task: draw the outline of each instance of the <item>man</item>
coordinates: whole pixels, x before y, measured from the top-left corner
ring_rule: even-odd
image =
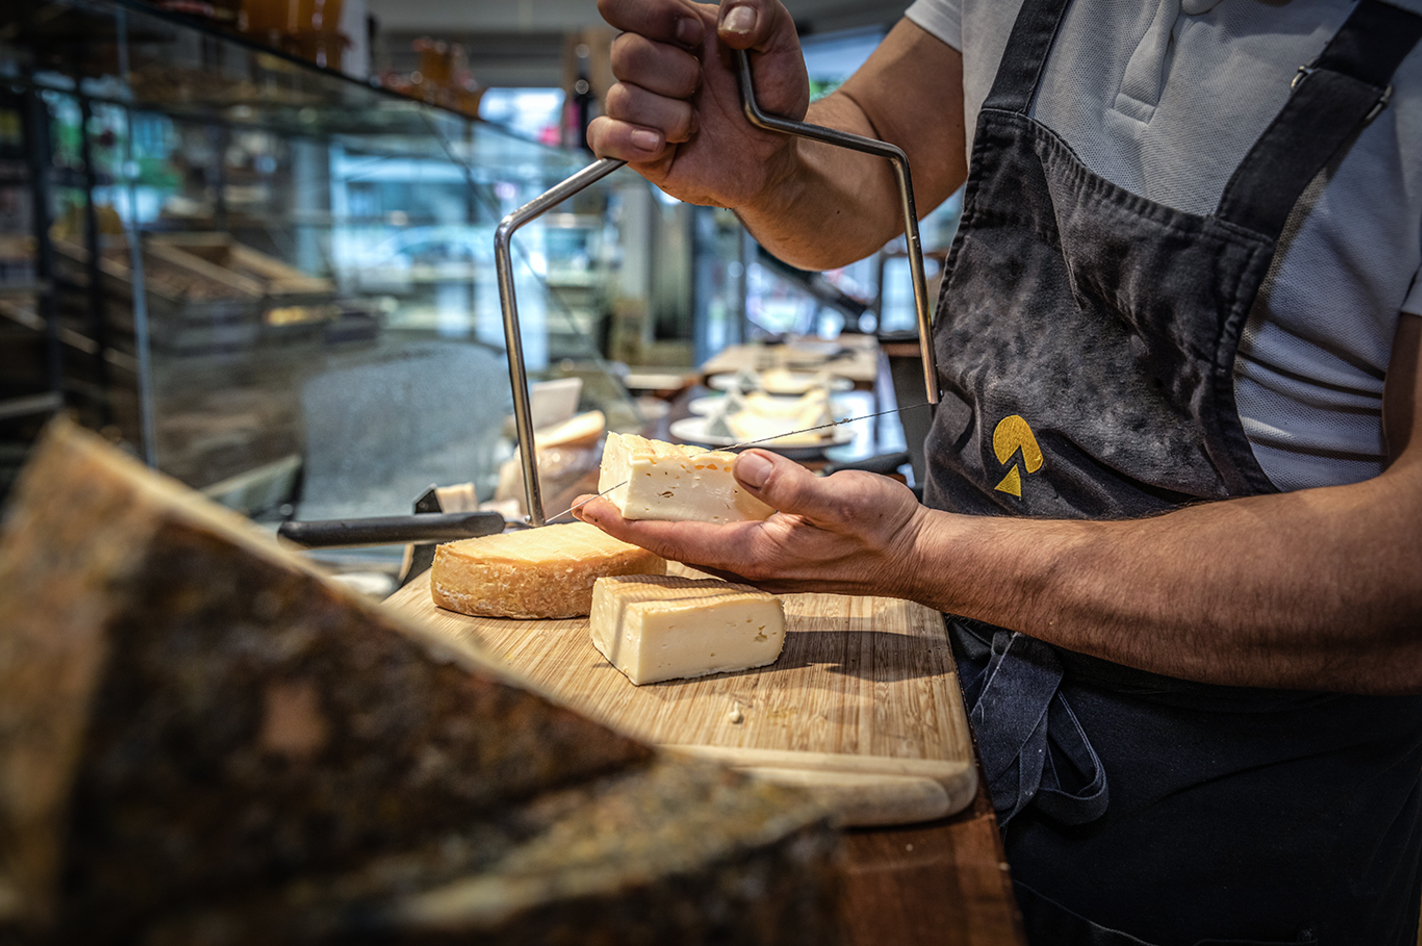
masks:
[[[1413,944],[1422,893],[1422,383],[1422,53],[1422,16],[1372,0],[1172,0],[1140,5],[1103,0],[919,0],[855,77],[812,107],[791,18],[775,0],[734,0],[721,9],[673,0],[600,0],[604,18],[625,32],[612,49],[616,84],[588,135],[597,154],[626,159],[647,178],[683,200],[733,207],[764,246],[800,267],[833,267],[867,255],[896,233],[894,179],[880,160],[755,130],[743,120],[726,49],[748,49],[764,109],[895,142],[909,153],[920,208],[932,208],[967,180],[964,214],[934,328],[944,397],[929,437],[925,505],[887,479],[848,472],[820,479],[763,450],[743,453],[734,470],[745,487],[780,511],[762,524],[624,522],[605,500],[587,503],[580,514],[619,538],[771,590],[899,595],[944,611],[1030,936],[1040,942],[1187,944],[1224,941]]]

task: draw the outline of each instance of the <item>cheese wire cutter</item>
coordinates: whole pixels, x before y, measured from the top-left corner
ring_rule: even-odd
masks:
[[[520,457],[530,522],[534,526],[545,525],[541,489],[538,481],[530,396],[518,317],[511,252],[512,237],[520,227],[626,164],[623,160],[602,157],[503,218],[495,232],[495,262],[509,366]],[[757,127],[889,159],[894,169],[904,218],[927,403],[937,405],[939,397],[925,270],[907,155],[903,150],[887,142],[808,123],[787,119],[762,112],[756,99],[748,54],[737,49],[734,54],[743,109],[748,120]]]

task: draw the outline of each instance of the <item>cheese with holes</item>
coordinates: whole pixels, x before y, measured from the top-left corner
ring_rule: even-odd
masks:
[[[665,561],[652,553],[616,539],[585,523],[572,523],[456,541],[438,546],[431,572],[431,592],[436,606],[471,615],[522,618],[566,618],[589,614],[595,580],[608,575],[664,574]]]
[[[724,522],[765,519],[775,511],[740,487],[730,470],[736,454],[686,445],[676,445],[629,434],[609,433],[604,447],[598,489],[628,519]]]
[[[713,579],[701,580],[672,576],[624,576],[599,579],[595,584],[589,629],[594,646],[635,685],[762,667],[774,663],[781,653],[786,627],[781,599],[747,586]]]

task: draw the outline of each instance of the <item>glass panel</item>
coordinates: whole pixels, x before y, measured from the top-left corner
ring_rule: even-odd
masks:
[[[64,363],[67,397],[91,426],[108,428],[161,469],[254,515],[316,517],[402,514],[430,484],[473,483],[480,501],[495,497],[504,463],[513,453],[508,372],[493,257],[497,221],[585,164],[588,158],[370,86],[124,0],[57,0],[0,17],[14,21],[0,44],[0,87],[14,99],[37,98],[49,152],[41,184],[56,275],[51,294],[61,325],[76,340]],[[617,430],[638,425],[634,405],[599,353],[610,322],[622,236],[609,209],[619,193],[650,188],[631,172],[620,172],[518,232],[514,242],[516,284],[530,378],[582,377],[581,409],[602,409]],[[12,123],[0,107],[0,144]]]

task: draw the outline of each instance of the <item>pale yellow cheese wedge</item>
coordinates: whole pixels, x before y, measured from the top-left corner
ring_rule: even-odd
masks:
[[[469,615],[522,618],[568,618],[589,614],[595,581],[604,576],[634,574],[664,574],[666,561],[650,552],[616,539],[587,523],[572,523],[456,541],[438,546],[431,572],[431,596],[437,606]]]
[[[688,445],[677,445],[629,434],[609,433],[604,447],[598,489],[628,519],[723,522],[764,519],[775,511],[740,487],[731,471],[736,454]]]
[[[781,599],[748,586],[711,579],[700,580],[674,576],[624,576],[599,579],[595,585],[590,618],[590,633],[593,645],[635,685],[762,667],[776,662],[782,650],[786,627]]]

